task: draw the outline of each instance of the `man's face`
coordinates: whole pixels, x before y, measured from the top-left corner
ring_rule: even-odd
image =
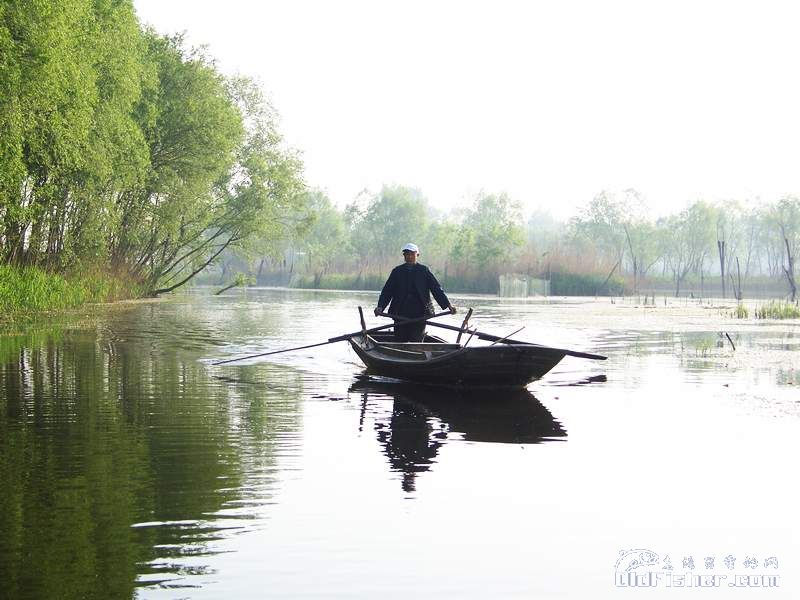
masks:
[[[416,264],[418,254],[419,253],[407,250],[403,252],[404,259],[407,264]]]

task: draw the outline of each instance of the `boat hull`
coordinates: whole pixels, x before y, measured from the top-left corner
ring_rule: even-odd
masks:
[[[438,352],[436,343],[414,345],[420,352],[410,352],[407,358],[398,357],[398,344],[384,345],[370,337],[357,336],[350,339],[351,346],[367,368],[367,372],[371,374],[428,384],[459,386],[505,387],[520,388],[541,377],[552,369],[566,355],[562,350],[541,346],[522,344],[498,344],[490,346],[460,347]]]

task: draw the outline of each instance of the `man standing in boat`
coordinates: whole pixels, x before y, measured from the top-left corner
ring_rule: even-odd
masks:
[[[434,311],[431,299],[431,293],[443,310],[448,308],[452,314],[457,310],[450,302],[439,283],[428,267],[417,262],[419,247],[411,242],[403,246],[404,263],[393,269],[383,288],[374,312],[377,317],[389,304],[388,313],[405,318],[416,318],[433,315]],[[395,324],[395,341],[402,342],[422,342],[425,335],[425,321],[406,325]]]

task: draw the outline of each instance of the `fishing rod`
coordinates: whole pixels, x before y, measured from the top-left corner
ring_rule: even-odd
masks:
[[[512,339],[508,336],[501,337],[475,330],[471,332],[480,339],[487,341],[498,342],[506,344],[517,344],[540,347],[558,351],[570,356],[598,360],[606,360],[607,356],[559,348],[555,348]],[[458,327],[441,323],[430,322],[429,325],[457,332],[464,332],[463,328]],[[397,324],[403,324],[410,322],[396,315],[380,312],[379,316],[389,317],[396,320]]]
[[[359,336],[387,329],[393,327],[394,323],[368,329],[364,328],[359,331],[330,338],[326,341],[303,346],[284,349],[240,357],[210,363],[215,366],[249,359],[298,350],[311,348],[348,340],[353,337]],[[451,310],[441,312],[431,315],[408,320],[402,318],[402,324],[427,321],[431,319],[451,314]],[[396,320],[401,323],[401,318]],[[383,315],[387,317],[392,315]]]

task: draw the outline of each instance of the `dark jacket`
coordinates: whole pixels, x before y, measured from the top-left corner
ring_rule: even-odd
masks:
[[[382,290],[377,306],[382,310],[390,303],[388,313],[409,317],[418,317],[426,314],[433,314],[433,307],[431,301],[431,293],[442,308],[445,309],[451,304],[439,283],[427,266],[417,263],[411,268],[405,264],[401,264],[393,269]],[[416,297],[409,298],[410,294]]]

